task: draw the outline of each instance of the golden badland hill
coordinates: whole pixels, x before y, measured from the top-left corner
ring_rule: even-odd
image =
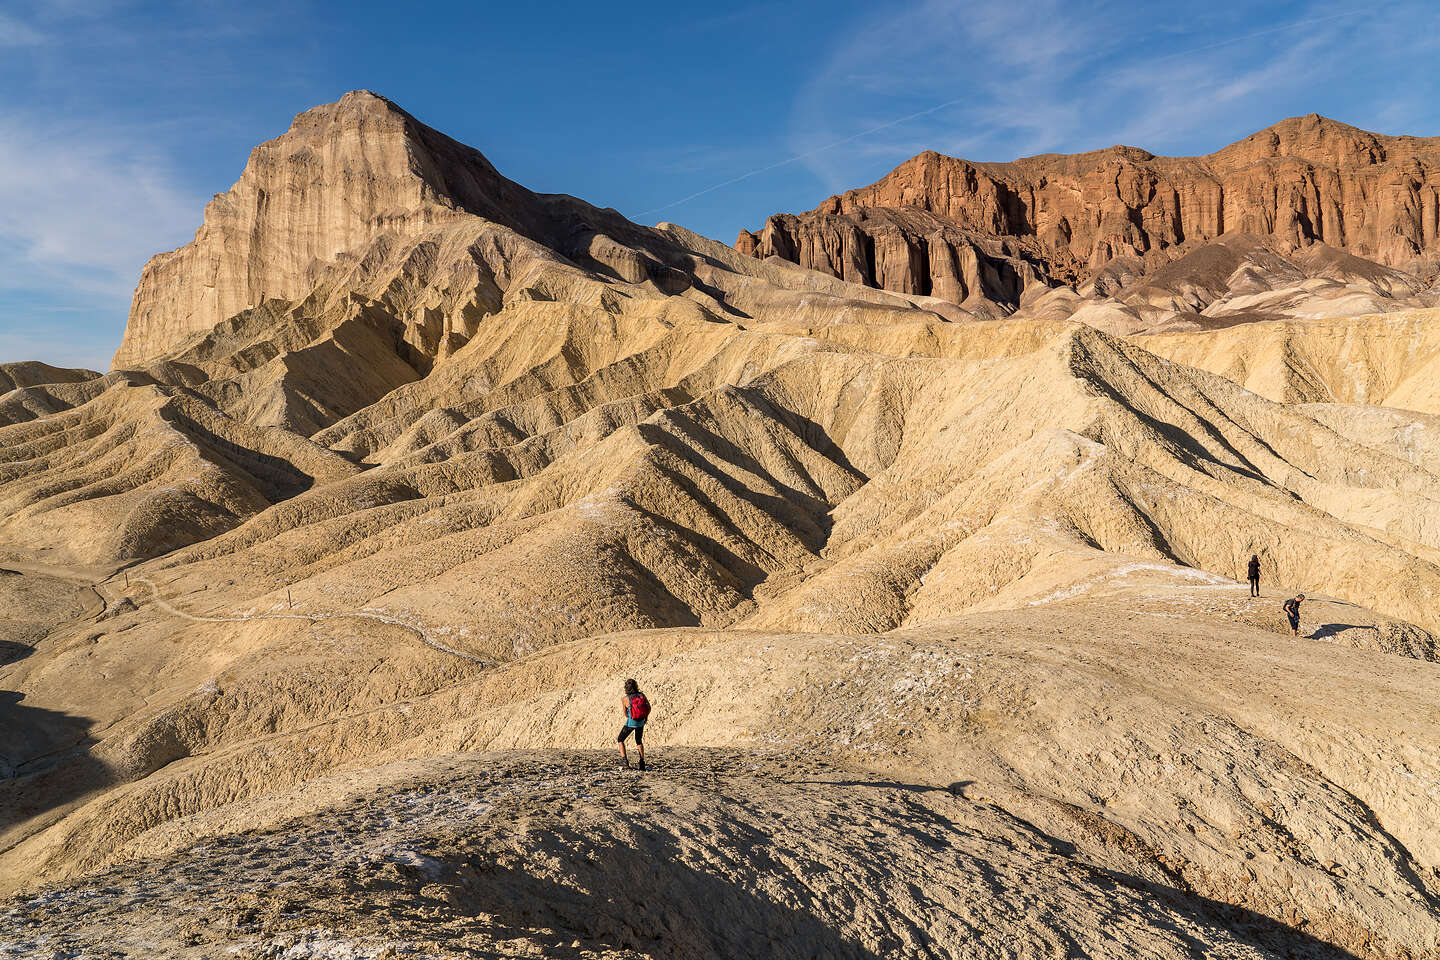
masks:
[[[877,185],[738,251],[667,223],[648,229],[568,196],[535,194],[381,97],[358,91],[301,115],[208,208],[195,241],[146,265],[114,368],[104,375],[17,362],[0,373],[0,799],[0,954],[164,956],[1429,957],[1440,954],[1440,606],[1440,311],[1422,261],[1433,254],[1433,176],[1412,176],[1420,226],[1408,248],[1386,232],[1256,229],[1256,215],[1215,221],[1176,178],[1225,158],[1276,183],[1305,158],[1300,146],[1364,140],[1325,122],[1287,121],[1263,144],[1185,162],[1121,152],[1115,159],[1173,187],[1184,238],[1151,229],[1150,204],[1123,249],[1084,203],[1069,213],[1065,257],[1039,215],[977,224],[954,177],[925,177],[929,209]],[[617,766],[620,682],[636,676],[653,704],[647,772]],[[1428,162],[1430,142],[1384,140],[1375,183]],[[1112,157],[1088,155],[1013,164],[1087,182]],[[892,255],[818,260],[833,227],[852,251],[891,249],[927,269],[892,269]],[[1278,607],[1305,589],[1301,636],[1291,638]],[[1263,597],[1236,582],[1253,552],[1261,558]],[[933,227],[952,244],[905,247]],[[1012,168],[975,166],[997,185]]]

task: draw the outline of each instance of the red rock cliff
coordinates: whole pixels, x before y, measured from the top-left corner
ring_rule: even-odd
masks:
[[[1181,244],[1231,233],[1256,234],[1299,246],[1320,242],[1393,266],[1407,268],[1440,261],[1440,139],[1377,135],[1315,115],[1286,120],[1205,157],[1158,157],[1139,149],[1119,146],[1077,155],[1045,155],[1004,163],[975,163],[927,151],[907,161],[876,183],[830,198],[808,214],[771,217],[759,232],[741,231],[735,248],[756,257],[775,255],[837,276],[903,292],[927,292],[960,303],[974,291],[954,291],[945,274],[943,260],[958,261],[958,236],[1007,238],[1050,278],[1070,282],[1083,280],[1116,256],[1153,257]],[[920,210],[930,217],[897,231],[895,218],[876,215],[878,210]]]

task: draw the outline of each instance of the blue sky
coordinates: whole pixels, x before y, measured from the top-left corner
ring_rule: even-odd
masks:
[[[1289,115],[1317,112],[1380,132],[1440,135],[1440,6],[1410,0],[1359,7],[1332,3],[1143,3],[922,0],[882,4],[836,1],[706,6],[650,3],[353,2],[169,0],[0,0],[0,360],[35,359],[104,369],[120,337],[135,281],[147,256],[188,241],[210,196],[234,183],[253,144],[282,133],[295,113],[361,86],[383,93],[429,124],[484,151],[503,173],[537,190],[572,193],[646,223],[670,219],[726,242],[774,212],[809,209],[833,192],[871,182],[912,154],[928,148],[983,161],[1128,143],[1162,154],[1205,153]]]

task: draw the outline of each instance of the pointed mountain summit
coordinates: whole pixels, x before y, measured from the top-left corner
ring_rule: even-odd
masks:
[[[190,244],[152,258],[145,267],[135,293],[125,336],[114,360],[116,367],[137,364],[269,297],[291,298],[304,295],[315,285],[318,266],[367,245],[383,232],[407,233],[448,221],[465,210],[523,218],[533,204],[533,195],[501,177],[481,154],[424,126],[387,99],[366,91],[353,91],[332,104],[316,107],[297,116],[286,134],[255,147],[238,182],[207,204],[203,224]]]
[[[135,292],[124,339],[113,360],[116,369],[141,364],[268,298],[293,299],[307,296],[339,261],[360,259],[379,237],[405,238],[479,217],[557,250],[570,251],[578,241],[587,248],[596,223],[623,234],[631,225],[617,215],[562,195],[538,195],[500,175],[480,152],[429,128],[385,97],[361,89],[298,115],[286,133],[253,149],[240,180],[209,203],[193,242],[148,261]]]

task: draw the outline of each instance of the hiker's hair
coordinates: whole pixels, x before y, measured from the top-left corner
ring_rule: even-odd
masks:
[[[625,693],[632,695],[638,693],[639,688],[635,679],[626,679],[624,682]]]

